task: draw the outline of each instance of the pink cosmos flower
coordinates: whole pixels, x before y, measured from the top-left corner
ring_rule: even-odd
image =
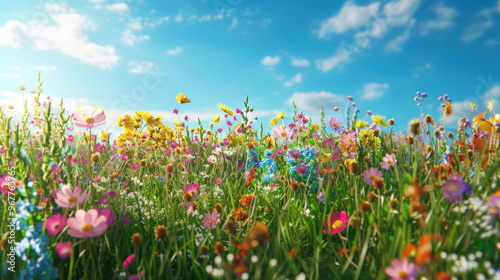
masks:
[[[214,212],[210,214],[204,214],[203,226],[208,229],[215,229],[219,221],[220,214]]]
[[[62,169],[57,165],[55,164],[54,163],[51,167],[51,176],[57,175],[57,174],[61,172]]]
[[[0,178],[0,191],[5,194],[7,194],[10,192],[12,192],[11,187],[14,186],[14,188],[18,188],[21,187],[22,183],[21,181],[16,180],[16,178],[12,176],[8,176],[4,175],[2,176],[4,177]]]
[[[274,136],[278,139],[289,139],[291,134],[290,130],[289,130],[284,126],[278,124],[275,128],[272,129],[272,132]]]
[[[75,126],[87,128],[91,128],[104,124],[106,117],[102,109],[96,109],[88,110],[90,109],[85,109],[83,113],[78,112],[72,115],[72,119]]]
[[[342,232],[346,227],[348,222],[347,215],[345,211],[340,212],[338,211],[334,211],[327,217],[325,217],[324,224],[325,228],[323,231],[324,235],[329,233],[334,234]]]
[[[212,163],[216,163],[217,159],[214,155],[210,155],[207,159],[208,162]]]
[[[222,181],[221,177],[220,179],[219,177],[217,180],[216,178],[215,184],[220,184]]]
[[[70,207],[72,208],[83,203],[88,197],[89,195],[88,193],[82,194],[80,193],[82,192],[80,187],[75,187],[74,191],[72,191],[70,186],[68,185],[63,185],[60,191],[56,193],[56,197],[55,202],[60,206],[65,208]]]
[[[46,222],[46,227],[48,235],[55,235],[59,233],[64,227],[66,224],[66,217],[62,215],[59,213],[58,215],[54,215],[47,219]]]
[[[56,251],[60,258],[65,259],[71,257],[71,256],[73,252],[73,247],[71,242],[69,241],[67,242],[59,242],[57,246],[56,247]]]
[[[370,185],[373,185],[373,180],[376,178],[381,178],[382,174],[383,173],[376,168],[370,168],[369,170],[365,170],[363,173],[363,178],[366,183]],[[382,179],[383,181],[383,178]]]
[[[396,162],[397,162],[396,157],[394,154],[388,155],[390,154],[386,154],[383,158],[383,162],[380,163],[381,167],[384,169],[389,169],[389,168],[394,166]]]
[[[135,258],[135,254],[133,254],[131,255],[125,259],[125,261],[123,263],[124,268],[126,268],[131,265]]]
[[[120,156],[122,161],[126,161],[130,158],[129,157],[127,153],[124,153]]]
[[[96,209],[91,209],[87,212],[81,209],[77,211],[74,217],[68,219],[67,223],[69,227],[68,232],[71,236],[79,238],[87,238],[101,235],[108,229],[107,218],[105,215],[100,215]]]
[[[184,192],[185,193],[191,192],[192,196],[192,198],[194,198],[199,195],[200,191],[199,189],[199,185],[195,183],[191,183],[193,184],[189,184],[185,187]]]
[[[408,263],[407,259],[405,257],[401,262],[396,258],[391,261],[392,267],[386,267],[385,270],[388,276],[392,277],[391,280],[415,280],[417,276],[418,272],[418,270],[417,266],[413,263]]]

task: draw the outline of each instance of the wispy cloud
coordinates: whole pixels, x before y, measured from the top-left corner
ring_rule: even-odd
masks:
[[[132,68],[129,69],[129,72],[136,74],[148,73],[148,71],[154,67],[155,67],[155,63],[148,61],[140,61],[142,62],[134,61],[130,61],[129,64]]]
[[[300,67],[306,67],[310,65],[310,64],[309,60],[305,59],[299,59],[292,57],[291,59],[291,63],[293,66]]]
[[[345,63],[349,61],[349,58],[344,51],[346,51],[342,48],[339,48],[334,56],[324,59],[317,59],[316,62],[316,66],[319,70],[323,72],[327,72],[335,68],[340,67]]]
[[[287,81],[284,84],[285,87],[292,87],[294,85],[298,84],[302,82],[302,75],[301,73],[297,73],[296,75],[292,77]]]
[[[293,101],[298,108],[308,110],[312,112],[320,112],[320,108],[327,109],[333,108],[343,102],[345,96],[323,91],[320,92],[306,92],[308,93],[301,92],[297,92],[293,93],[291,97],[287,101],[287,105],[293,105]]]
[[[106,10],[120,14],[128,13],[130,10],[127,4],[125,3],[116,3],[114,4],[105,6]]]
[[[364,100],[368,100],[379,99],[383,97],[384,93],[385,90],[389,88],[389,84],[387,83],[382,84],[374,83],[369,83],[364,85],[362,89],[358,90],[363,93],[360,99]]]
[[[442,4],[438,4],[437,6],[433,7],[432,11],[436,14],[436,18],[428,20],[422,22],[422,29],[421,34],[425,35],[432,30],[444,30],[454,26],[455,22],[454,21],[458,14],[457,10],[453,7],[448,7]]]
[[[318,36],[319,38],[323,38],[332,33],[338,34],[343,33],[349,30],[354,29],[363,25],[367,23],[371,18],[371,17],[377,13],[380,7],[380,3],[376,2],[365,6],[358,6],[351,1],[346,1],[340,10],[339,13],[334,16],[328,18],[322,22],[320,28],[314,31]]]
[[[173,49],[167,50],[167,53],[170,55],[174,55],[182,53],[183,49],[182,47],[178,46],[177,46]]]
[[[469,26],[464,30],[463,35],[461,39],[463,43],[469,43],[479,38],[483,35],[485,31],[493,26],[492,14],[495,12],[493,8],[489,9],[484,9],[474,16],[475,22]]]
[[[273,57],[269,56],[265,56],[261,61],[261,64],[267,66],[273,66],[277,65],[280,61],[280,57],[278,56]]]

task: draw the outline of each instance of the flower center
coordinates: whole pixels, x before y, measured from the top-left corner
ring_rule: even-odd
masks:
[[[91,118],[87,118],[86,121],[87,124],[91,124],[95,122],[94,118],[90,117]]]
[[[286,132],[281,132],[281,137],[286,137]]]
[[[341,228],[344,224],[341,220],[339,220],[335,221],[332,225],[332,229],[337,229]]]
[[[376,177],[373,175],[372,175],[368,178],[373,181]]]
[[[1,187],[5,190],[9,190],[9,185],[7,184],[5,184]]]
[[[391,165],[389,164],[392,164],[392,161],[390,160],[388,160],[387,163],[387,164]]]
[[[74,196],[72,196],[68,198],[68,202],[72,203],[76,203],[78,200],[78,198]]]
[[[212,225],[214,221],[212,220],[214,219],[210,219],[209,222],[210,225]]]
[[[83,226],[82,229],[84,232],[92,232],[94,228],[92,225],[88,224],[87,224]]]
[[[399,276],[399,278],[405,279],[408,275],[405,271],[401,271],[398,276]]]
[[[457,191],[457,187],[455,185],[451,185],[450,188],[452,191]]]

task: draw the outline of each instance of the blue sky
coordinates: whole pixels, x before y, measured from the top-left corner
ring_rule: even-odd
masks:
[[[469,101],[473,101],[484,111],[486,100],[500,100],[500,1],[426,1],[412,0],[390,1],[264,1],[258,0],[136,1],[91,0],[87,1],[16,1],[3,4],[0,16],[0,96],[2,105],[19,104],[22,95],[17,88],[22,84],[26,86],[24,97],[29,97],[29,90],[35,89],[37,69],[42,69],[44,94],[65,99],[71,110],[75,104],[101,106],[109,116],[107,127],[115,127],[117,116],[137,110],[153,111],[173,121],[172,108],[179,108],[174,97],[181,91],[193,101],[183,106],[181,114],[187,113],[191,121],[198,117],[207,122],[220,112],[217,105],[222,102],[234,109],[242,107],[247,94],[256,115],[266,124],[279,111],[292,116],[291,102],[295,101],[299,108],[316,119],[321,105],[328,118],[340,116],[332,111],[334,106],[344,107],[346,96],[353,96],[362,119],[366,110],[395,119],[400,129],[420,113],[413,98],[416,91],[426,92],[429,96],[422,105],[422,112],[439,116],[439,95],[449,94],[455,109],[450,122],[461,116],[471,117]]]

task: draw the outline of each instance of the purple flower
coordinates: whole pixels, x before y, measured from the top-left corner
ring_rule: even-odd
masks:
[[[319,192],[317,196],[316,197],[318,200],[319,201],[323,203],[325,202],[324,197],[323,198],[324,194],[323,192]]]
[[[297,166],[296,171],[298,174],[302,176],[306,174],[308,170],[307,166],[304,164],[299,164],[301,165]]]
[[[363,173],[363,178],[365,182],[369,185],[373,185],[373,180],[376,178],[381,178],[382,174],[383,173],[376,168],[370,168],[369,170],[365,170]]]
[[[103,148],[103,145],[99,144],[96,144],[94,147],[94,151],[99,152],[101,152]]]
[[[140,167],[135,163],[131,163],[130,166],[130,167],[132,170],[136,170]]]
[[[336,118],[332,118],[329,122],[330,126],[332,129],[332,130],[336,131],[340,131],[341,130],[343,126],[342,127],[342,122]]]
[[[105,197],[100,197],[98,200],[99,204],[107,204],[109,202],[109,198]]]
[[[486,204],[486,205],[490,207],[490,210],[493,215],[497,215],[500,220],[500,192],[496,192],[491,196]]]
[[[300,151],[296,150],[294,150],[290,152],[290,156],[295,159],[295,161],[299,160],[300,158]]]
[[[448,181],[442,186],[441,191],[444,197],[449,201],[455,203],[462,200],[464,194],[468,196],[472,193],[471,186],[464,182],[463,181],[463,176],[459,174],[451,174]]]

